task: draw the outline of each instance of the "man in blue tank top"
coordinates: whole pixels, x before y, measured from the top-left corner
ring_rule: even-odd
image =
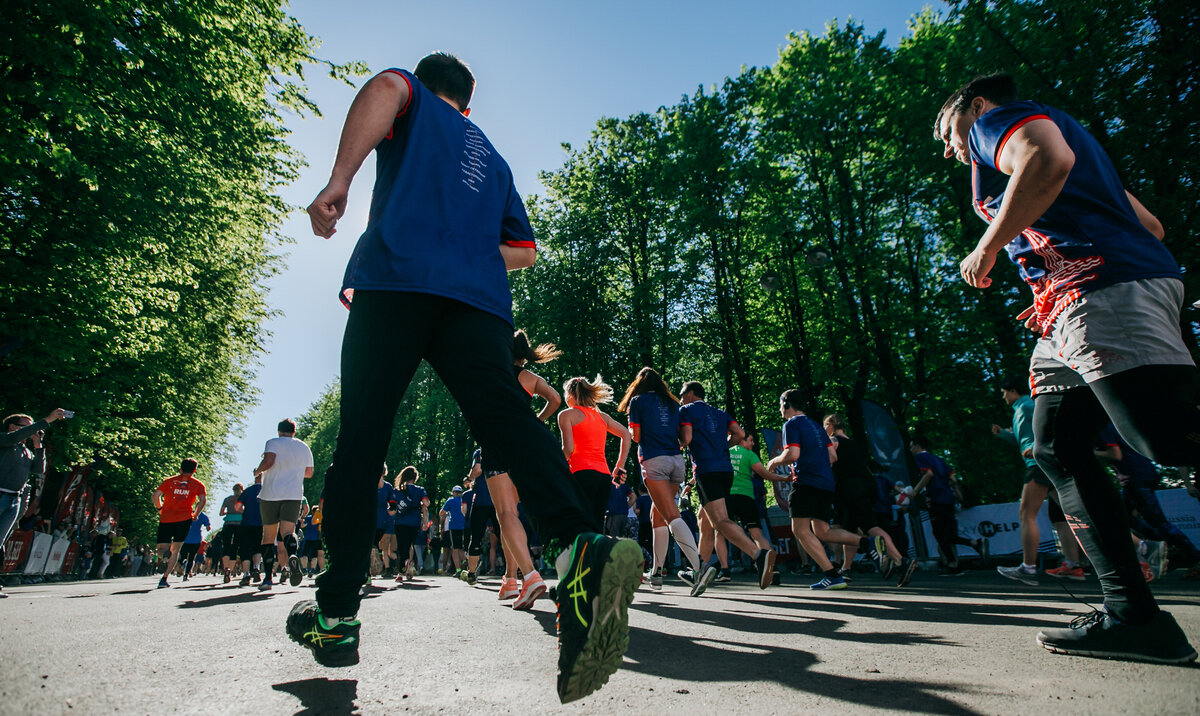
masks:
[[[935,136],[946,145],[944,155],[972,166],[973,208],[989,225],[973,251],[961,262],[961,275],[970,286],[987,288],[997,254],[1004,248],[1033,292],[1033,305],[1017,317],[1040,336],[1031,359],[1031,385],[1034,398],[1034,458],[1053,483],[1072,528],[1094,565],[1104,593],[1105,612],[1098,611],[1072,629],[1046,630],[1038,635],[1039,644],[1057,653],[1177,663],[1195,660],[1197,655],[1173,617],[1159,610],[1144,579],[1129,536],[1129,525],[1120,498],[1092,450],[1097,434],[1111,420],[1132,447],[1161,464],[1200,466],[1200,410],[1196,409],[1195,364],[1182,340],[1179,319],[1184,290],[1178,265],[1162,243],[1163,225],[1124,187],[1114,165],[1097,141],[1073,117],[1053,107],[1019,99],[1014,79],[1004,74],[974,79],[949,96],[935,122]]]
[[[604,537],[585,511],[557,440],[529,409],[529,398],[514,377],[511,296],[505,271],[527,267],[535,261],[535,241],[509,166],[479,128],[467,118],[475,80],[467,65],[452,55],[437,52],[422,59],[413,73],[389,68],[366,82],[349,109],[329,182],[308,208],[314,234],[330,239],[346,207],[350,183],[369,153],[377,153],[376,179],[367,224],[346,268],[340,297],[350,310],[342,346],[340,425],[332,464],[327,472],[323,532],[330,566],[317,580],[316,600],[297,603],[288,619],[288,633],[326,666],[347,666],[358,662],[360,584],[369,562],[375,489],[400,401],[421,360],[428,361],[454,396],[482,450],[508,469],[528,511],[546,535],[564,542],[559,603],[559,698],[566,703],[597,690],[620,665],[628,640],[628,605],[640,580],[642,554],[636,543]]]

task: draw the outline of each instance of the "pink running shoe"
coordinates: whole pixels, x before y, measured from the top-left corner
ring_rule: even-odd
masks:
[[[527,610],[531,609],[534,603],[538,599],[547,591],[547,587],[538,573],[535,570],[525,577],[519,598],[511,605],[514,610]]]
[[[516,598],[520,595],[521,591],[517,580],[509,578],[504,580],[499,591],[499,599],[503,601]]]

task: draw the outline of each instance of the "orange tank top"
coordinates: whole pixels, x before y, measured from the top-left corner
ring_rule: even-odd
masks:
[[[585,416],[582,421],[572,426],[574,449],[568,461],[572,472],[587,470],[595,470],[606,474],[610,472],[605,455],[605,443],[608,431],[605,422],[595,407],[591,407],[575,406]]]

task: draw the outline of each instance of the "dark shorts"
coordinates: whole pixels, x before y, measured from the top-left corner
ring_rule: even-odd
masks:
[[[733,479],[733,472],[710,472],[697,475],[696,483],[702,506],[718,500],[723,500],[729,497]]]
[[[730,519],[741,524],[745,528],[761,528],[757,508],[753,498],[745,495],[731,494],[726,500],[727,511]]]
[[[191,519],[174,522],[160,523],[157,530],[157,544],[183,543],[186,539],[191,526]]]
[[[181,548],[180,553],[180,562],[186,562],[189,560],[194,560],[198,554],[200,543],[187,543],[185,542]]]
[[[1047,487],[1051,487],[1052,483],[1039,466],[1035,464],[1025,467],[1024,480],[1025,483],[1033,482],[1039,485]]]
[[[304,553],[302,556],[309,559],[314,559],[318,558],[318,553],[324,549],[320,538],[314,538],[305,540],[304,547]]]
[[[226,557],[235,559],[239,556],[239,552],[241,541],[241,522],[227,522],[222,526],[220,534],[223,543],[222,554]]]
[[[449,548],[453,550],[462,550],[464,543],[464,529],[451,529],[447,531],[449,535]]]
[[[250,525],[242,524],[239,529],[239,558],[243,560],[250,560],[254,554],[260,554],[263,535],[263,529],[261,525]]]
[[[834,522],[846,530],[852,532],[861,530],[865,533],[878,525],[875,519],[874,508],[875,497],[848,496],[844,498],[835,498],[835,504],[836,512]]]
[[[792,518],[804,518],[828,522],[832,517],[834,496],[833,492],[795,483],[789,496],[789,513]]]

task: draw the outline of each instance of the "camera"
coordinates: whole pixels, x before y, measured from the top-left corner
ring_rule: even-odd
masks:
[[[73,418],[75,414],[74,411],[67,410],[63,410],[63,418],[68,419]]]

